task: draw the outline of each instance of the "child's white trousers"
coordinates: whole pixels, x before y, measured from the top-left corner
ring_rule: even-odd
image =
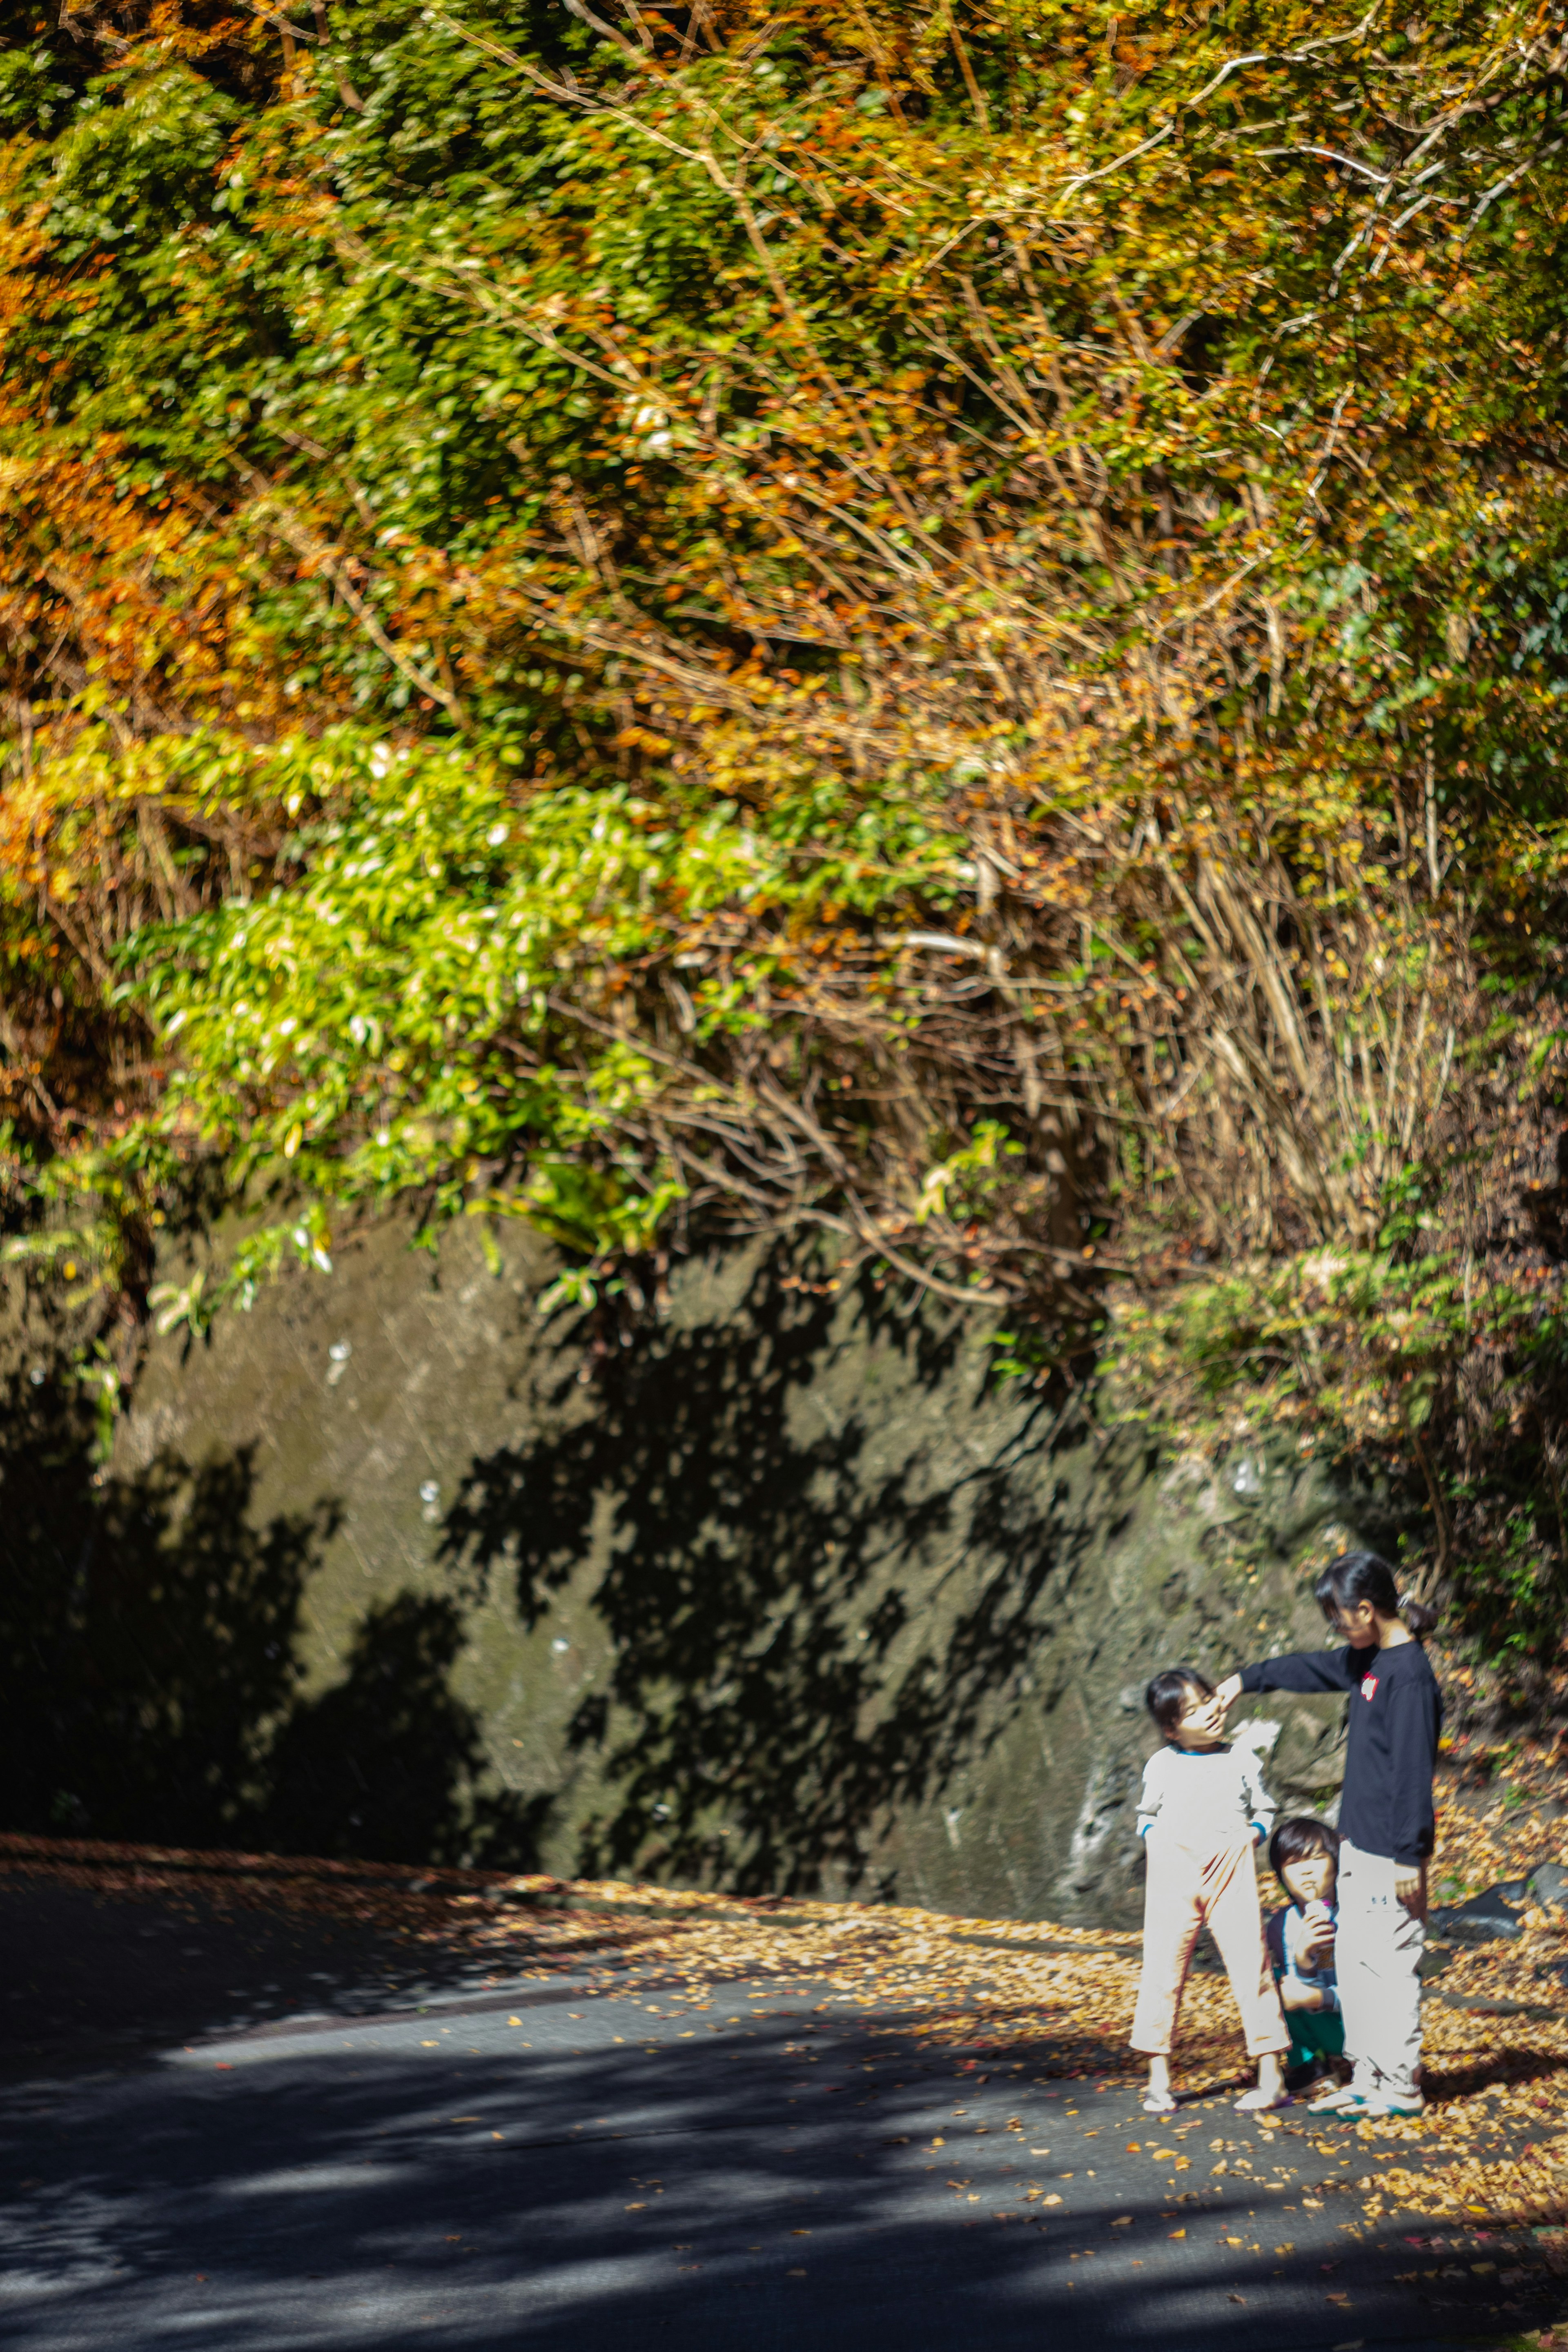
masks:
[[[1367,1853],[1345,1841],[1339,1855],[1337,1895],[1339,1915],[1335,1958],[1345,2032],[1345,2053],[1354,2064],[1354,2088],[1365,2097],[1411,2096],[1418,2092],[1422,2039],[1418,1968],[1425,1948],[1425,1922],[1401,1904],[1394,1888],[1403,1867],[1389,1857]]]
[[[1220,1951],[1241,2016],[1249,2055],[1287,2052],[1289,2044],[1262,1931],[1251,1833],[1217,1852],[1202,1853],[1178,1845],[1154,1830],[1149,1836],[1142,1966],[1131,2038],[1132,2049],[1152,2056],[1171,2053],[1182,1998],[1200,1931],[1206,1923]]]

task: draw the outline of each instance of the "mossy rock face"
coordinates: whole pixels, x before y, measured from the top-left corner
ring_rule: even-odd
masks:
[[[108,1468],[93,1470],[84,1422],[61,1404],[47,1481],[22,1391],[0,1470],[6,1528],[7,1785],[15,1826],[406,1860],[462,1860],[760,1891],[846,1894],[1000,1916],[1135,1920],[1142,1894],[1131,1813],[1150,1736],[1141,1688],[1154,1667],[1184,1657],[1220,1672],[1241,1657],[1322,1640],[1301,1565],[1338,1532],[1386,1533],[1381,1498],[1336,1491],[1318,1470],[1258,1454],[1163,1465],[1139,1432],[1096,1433],[1011,1382],[991,1387],[973,1328],[758,1249],[688,1263],[674,1277],[668,1314],[629,1347],[594,1356],[580,1326],[538,1319],[550,1253],[524,1231],[503,1237],[499,1272],[463,1227],[430,1259],[395,1219],[349,1236],[331,1277],[292,1273],[201,1342],[172,1336],[153,1344]],[[1336,1784],[1339,1703],[1261,1702],[1288,1800],[1323,1799]]]

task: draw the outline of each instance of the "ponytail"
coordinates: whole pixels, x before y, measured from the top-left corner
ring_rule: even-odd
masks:
[[[1419,1641],[1437,1624],[1439,1612],[1408,1592],[1400,1592],[1393,1568],[1380,1556],[1369,1550],[1359,1549],[1342,1554],[1321,1573],[1315,1587],[1315,1599],[1331,1622],[1337,1612],[1364,1601],[1383,1618],[1400,1617],[1413,1637]]]
[[[1398,1596],[1398,1612],[1407,1630],[1416,1641],[1422,1641],[1439,1622],[1439,1611],[1405,1591]]]

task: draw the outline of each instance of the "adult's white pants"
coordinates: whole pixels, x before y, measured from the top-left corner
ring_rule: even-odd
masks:
[[[1425,1922],[1399,1902],[1394,1885],[1404,1867],[1389,1857],[1364,1853],[1347,1841],[1341,1847],[1337,1881],[1338,1927],[1335,1958],[1348,2056],[1354,2064],[1354,2088],[1367,2097],[1412,2095],[1419,2089],[1422,2035],[1418,1969],[1425,1947]]]

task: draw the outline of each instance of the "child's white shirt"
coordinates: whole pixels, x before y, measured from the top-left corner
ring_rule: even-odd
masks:
[[[1256,1753],[1249,1748],[1227,1747],[1208,1750],[1183,1750],[1166,1743],[1149,1760],[1144,1770],[1137,1824],[1139,1834],[1204,1853],[1220,1853],[1248,1835],[1266,1841],[1278,1810],[1264,1785]]]

